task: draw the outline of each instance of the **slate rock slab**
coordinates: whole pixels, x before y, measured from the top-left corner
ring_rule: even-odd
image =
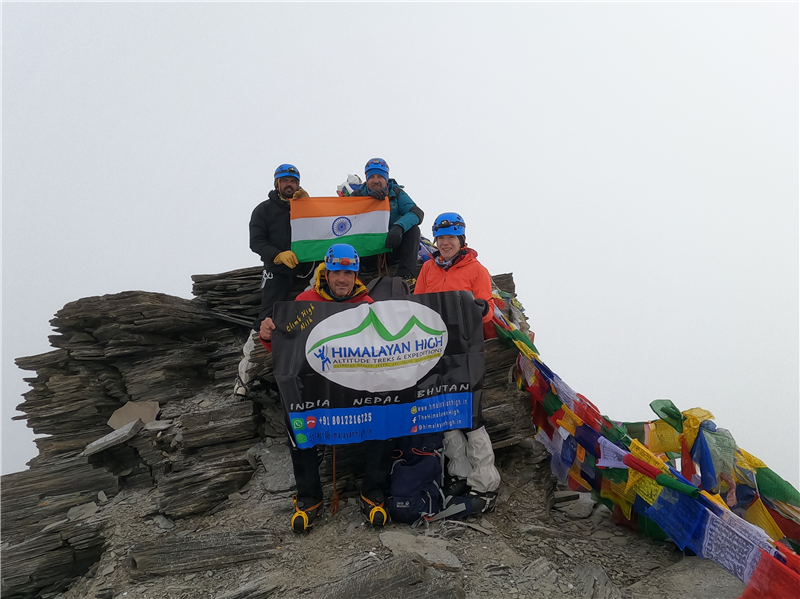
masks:
[[[139,402],[129,401],[122,407],[114,411],[107,422],[109,426],[116,430],[136,420],[140,420],[145,424],[155,421],[160,409],[158,402],[149,401]]]
[[[98,509],[97,503],[90,502],[85,504],[72,507],[67,511],[67,519],[72,521],[83,518],[95,513]]]
[[[138,420],[131,422],[116,430],[87,445],[81,456],[88,457],[104,450],[121,444],[135,436],[144,426],[143,421]]]
[[[280,596],[280,590],[282,586],[279,580],[268,577],[253,581],[248,583],[234,590],[226,592],[217,596],[217,599],[267,599],[270,597],[276,597]]]
[[[558,504],[555,508],[566,515],[568,518],[575,519],[581,519],[588,518],[592,514],[595,504],[591,497],[588,493],[580,493],[578,498],[576,500]]]
[[[312,595],[315,599],[331,599],[368,597],[378,599],[399,599],[411,596],[416,597],[430,597],[420,586],[424,579],[424,567],[407,556],[401,557],[396,556],[383,561],[375,561],[353,569],[345,574],[341,580],[317,589]]]
[[[212,570],[248,561],[263,559],[270,556],[272,550],[280,544],[280,537],[263,530],[251,531],[196,534],[183,537],[161,538],[157,540],[136,545],[130,552],[133,566],[142,573],[162,575],[167,574],[182,574]]]
[[[694,556],[688,556],[666,568],[651,572],[648,577],[624,589],[621,596],[625,599],[669,599],[677,596],[683,599],[736,599],[745,591],[745,585],[714,562]]]
[[[266,473],[263,479],[263,485],[265,490],[272,492],[279,492],[288,490],[295,487],[295,482],[289,448],[285,445],[279,444],[264,449],[259,453],[258,458],[260,462],[265,466]]]
[[[457,557],[447,549],[448,541],[424,536],[392,531],[380,533],[381,544],[390,549],[395,556],[410,555],[415,555],[420,557],[427,565],[438,569],[450,571],[458,571],[463,567]]]
[[[611,582],[603,568],[593,563],[587,563],[576,568],[574,574],[578,578],[580,587],[583,588],[583,597],[586,599],[621,599],[621,593],[619,588],[612,582]]]

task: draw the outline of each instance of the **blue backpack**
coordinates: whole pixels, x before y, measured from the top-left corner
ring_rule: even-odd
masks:
[[[387,502],[389,513],[393,521],[412,524],[424,517],[431,517],[440,512],[443,506],[443,497],[441,491],[443,477],[442,465],[443,433],[429,433],[398,438],[391,475],[389,495]]]

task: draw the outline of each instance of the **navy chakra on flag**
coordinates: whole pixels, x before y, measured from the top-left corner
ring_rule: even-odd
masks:
[[[333,222],[332,227],[332,231],[335,236],[339,237],[345,235],[352,227],[352,223],[350,219],[346,217],[337,217]]]

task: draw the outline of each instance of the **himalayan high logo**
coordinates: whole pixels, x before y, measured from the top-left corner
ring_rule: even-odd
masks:
[[[406,300],[392,300],[362,305],[333,315],[320,322],[310,333],[306,343],[306,358],[313,369],[333,382],[348,388],[376,392],[404,389],[413,385],[433,368],[442,356],[447,345],[447,329],[439,314],[426,306]]]

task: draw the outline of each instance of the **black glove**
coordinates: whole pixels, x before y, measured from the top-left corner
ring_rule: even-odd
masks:
[[[478,298],[474,298],[474,303],[481,309],[481,313],[482,317],[486,316],[489,310],[489,304],[486,300]]]
[[[383,190],[373,190],[368,193],[368,195],[379,201],[383,201],[387,197],[385,191]]]
[[[397,247],[400,245],[404,231],[401,225],[393,225],[389,230],[386,238],[385,247],[392,249]]]

